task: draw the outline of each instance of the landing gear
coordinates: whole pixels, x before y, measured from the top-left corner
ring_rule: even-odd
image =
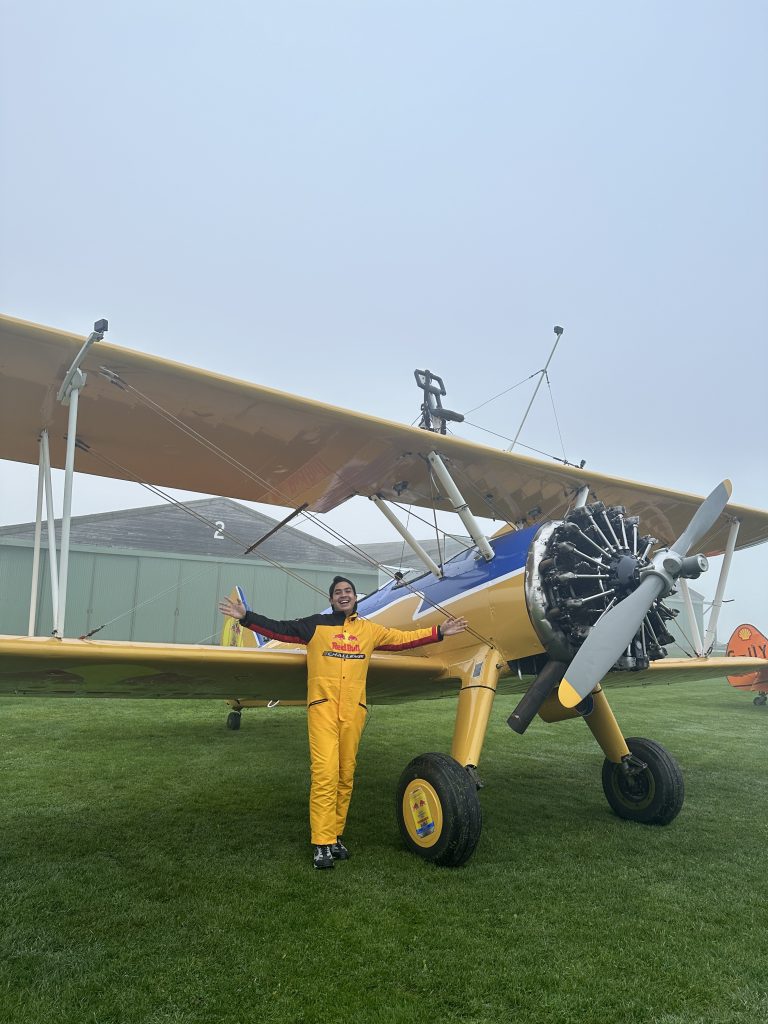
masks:
[[[602,779],[604,792],[610,806],[619,817],[646,824],[667,825],[678,815],[684,800],[684,780],[679,766],[664,747],[652,740],[635,737],[627,738],[626,742],[631,754],[618,763],[606,759],[603,766]]]
[[[482,828],[482,813],[476,784],[469,772],[448,754],[428,753],[415,758],[404,770],[397,785],[396,814],[401,834],[407,847],[422,858],[436,865],[448,867],[457,867],[465,863],[475,850]]]
[[[764,706],[768,701],[768,694],[764,693],[759,693],[753,700],[753,704],[756,706]]]
[[[233,710],[228,714],[226,722],[226,727],[231,730],[239,730],[241,723],[241,711],[237,710]]]

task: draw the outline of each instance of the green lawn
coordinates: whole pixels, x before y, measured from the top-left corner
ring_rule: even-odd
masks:
[[[683,812],[667,829],[623,823],[610,813],[600,785],[601,753],[582,722],[534,726],[521,739],[504,725],[514,699],[498,699],[482,759],[484,831],[475,856],[462,870],[436,869],[404,852],[393,816],[394,789],[402,767],[419,752],[449,749],[454,701],[374,708],[363,742],[347,837],[354,858],[331,871],[312,871],[306,814],[308,779],[304,712],[298,708],[244,712],[241,732],[225,730],[226,706],[216,702],[0,700],[1,833],[0,852],[0,1023],[5,1024],[143,1024],[405,1022],[629,1024],[753,1024],[768,1021],[766,986],[768,819],[765,759],[768,712],[721,683],[609,692],[624,734],[648,736],[666,744],[683,766],[688,790]]]

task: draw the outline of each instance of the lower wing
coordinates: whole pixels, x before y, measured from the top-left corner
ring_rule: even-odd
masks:
[[[700,679],[704,680],[716,678],[723,679],[728,676],[742,676],[763,668],[768,668],[768,660],[748,657],[735,658],[731,657],[664,659],[653,663],[648,670],[635,673],[611,673],[602,683],[622,682],[621,676],[632,675],[639,683],[670,683],[678,681]]]
[[[306,655],[304,649],[286,650],[106,641],[0,636],[0,694],[24,696],[73,696],[88,697],[201,699],[214,698],[259,700],[304,701],[306,697]],[[368,675],[368,695],[378,703],[443,696],[456,692],[457,685],[442,665],[427,657],[374,653]]]

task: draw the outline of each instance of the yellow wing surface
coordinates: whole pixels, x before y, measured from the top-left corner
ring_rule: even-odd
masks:
[[[593,499],[625,506],[641,518],[643,529],[668,544],[681,534],[703,499],[698,496],[556,464],[381,420],[101,342],[91,348],[82,366],[89,376],[79,403],[76,471],[291,507],[307,502],[313,511],[328,511],[354,495],[376,494],[411,505],[432,506],[433,500],[425,454],[436,449],[449,465],[474,514],[502,518],[512,523],[560,518],[578,489],[589,484]],[[55,399],[64,374],[83,343],[83,337],[0,316],[0,458],[29,463],[38,461],[37,439],[42,428],[49,429],[52,466],[64,464],[67,411]],[[709,555],[723,552],[729,515],[740,518],[739,549],[768,540],[768,513],[732,503],[698,548]]]
[[[209,646],[0,636],[0,695],[189,699],[223,698],[228,700],[300,702],[306,700],[306,657],[303,649],[289,650]],[[372,656],[367,685],[370,702],[383,704],[457,695],[463,662],[448,667],[433,657],[376,652]],[[768,668],[768,659],[742,658],[670,659],[655,664],[645,672],[609,673],[602,685],[623,686],[734,676]],[[515,674],[499,680],[500,693],[522,693],[532,679]]]
[[[729,673],[736,677],[751,673],[762,667],[768,667],[768,660],[745,657],[734,658],[726,657],[712,657],[708,658],[665,659],[652,663],[648,670],[636,673],[610,673],[603,684],[610,684],[615,680],[620,683],[623,675],[634,675],[639,683],[672,683],[698,679],[702,680],[721,679]]]
[[[0,694],[24,696],[72,696],[142,698],[217,698],[247,700],[305,701],[306,697],[306,657],[303,649],[287,650],[106,641],[97,642],[66,639],[0,636]],[[368,678],[368,697],[377,704],[444,696],[457,691],[457,682],[443,665],[425,657],[378,652],[372,655]]]

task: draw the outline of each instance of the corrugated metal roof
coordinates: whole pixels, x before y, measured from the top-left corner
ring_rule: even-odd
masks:
[[[278,521],[230,499],[214,497],[189,501],[183,505],[164,505],[135,508],[72,518],[70,540],[72,545],[91,549],[116,549],[199,555],[227,558],[242,556],[244,550],[273,528]],[[292,526],[285,526],[253,553],[252,558],[258,559],[260,554],[281,563],[295,565],[317,565],[351,571],[370,566],[341,547],[315,538]],[[0,542],[7,539],[34,542],[34,522],[0,527]],[[60,536],[60,520],[56,520],[57,542]],[[44,524],[42,541],[45,545],[47,532]]]

